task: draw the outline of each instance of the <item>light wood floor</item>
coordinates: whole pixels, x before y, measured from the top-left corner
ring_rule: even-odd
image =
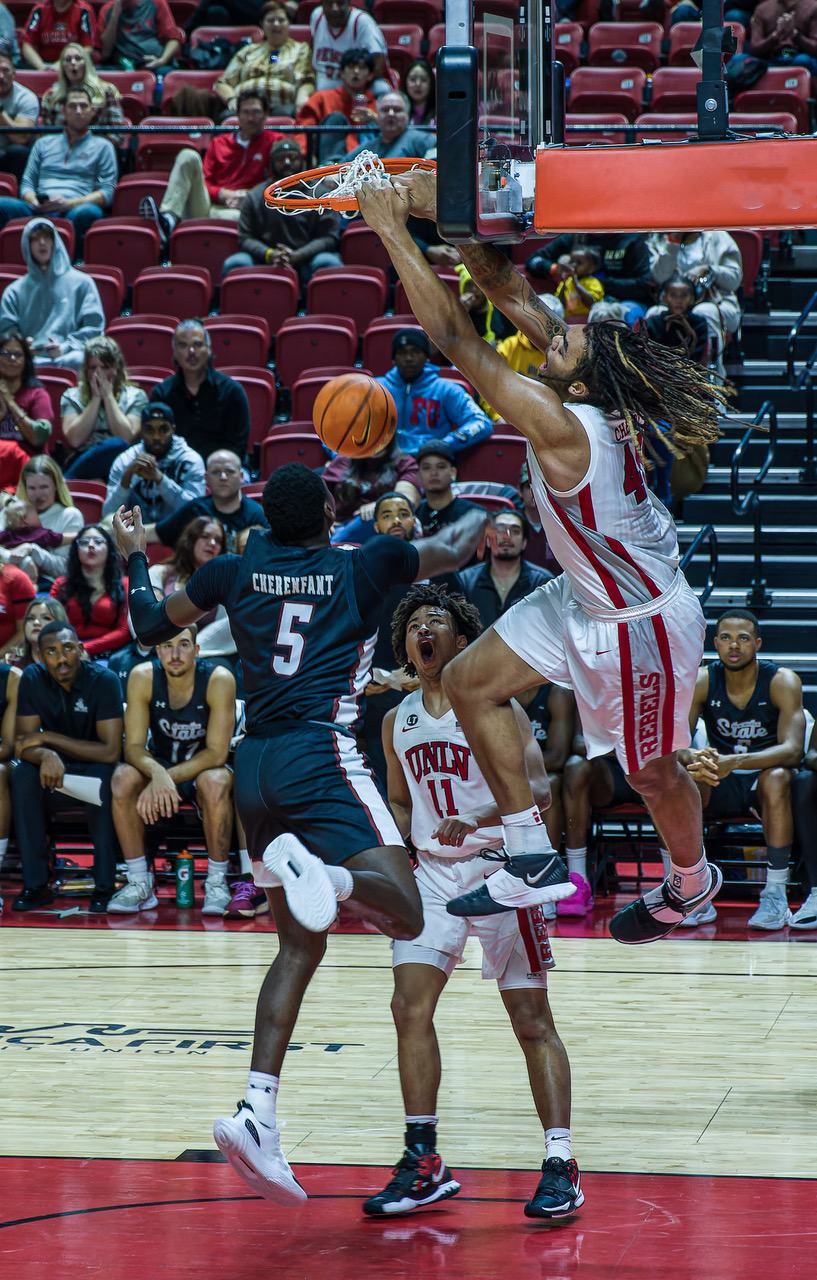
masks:
[[[550,1003],[572,1063],[574,1151],[584,1170],[817,1177],[817,946],[798,943],[707,942],[684,939],[630,949],[604,939],[555,939],[556,970],[550,975]],[[174,1159],[187,1149],[212,1149],[211,1122],[244,1094],[256,992],[278,944],[274,935],[14,928],[0,931],[0,1061],[7,1102],[0,1140],[0,1154]],[[326,959],[307,996],[278,1097],[285,1151],[293,1162],[391,1164],[401,1152],[402,1118],[390,1004],[389,944],[378,936],[331,936]],[[440,1101],[440,1149],[452,1167],[534,1168],[544,1153],[521,1059],[494,985],[480,979],[478,947],[474,942],[442,1000],[437,1024],[444,1058]]]

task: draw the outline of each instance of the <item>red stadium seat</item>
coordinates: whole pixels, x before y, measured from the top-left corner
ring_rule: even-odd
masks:
[[[93,278],[97,286],[102,303],[106,324],[119,316],[125,303],[126,289],[124,274],[121,268],[108,265],[84,265],[77,268]]]
[[[250,432],[246,451],[250,456],[255,448],[270,432],[276,404],[276,389],[274,376],[268,368],[241,366],[220,366],[220,371],[240,383],[247,395],[250,411]]]
[[[126,285],[132,285],[142,270],[158,264],[160,244],[159,231],[153,223],[137,218],[116,218],[112,217],[95,222],[86,233],[84,243],[84,257],[86,265],[112,265],[122,267]]]
[[[578,67],[581,59],[581,47],[584,36],[583,30],[580,24],[576,22],[557,22],[553,28],[553,57],[562,63],[568,76]]]
[[[424,35],[428,35],[431,29],[443,19],[443,5],[435,0],[375,0],[372,10],[372,15],[378,24],[416,24],[420,26]]]
[[[671,67],[675,66],[688,67],[694,66],[690,55],[701,34],[703,24],[699,22],[679,22],[670,27],[668,38],[669,42],[669,48],[667,56],[667,65]],[[745,37],[745,28],[739,22],[733,22],[725,25],[731,26],[737,41],[736,53],[742,52]]]
[[[616,20],[625,23],[637,23],[643,21],[643,11],[641,7],[642,0],[616,0]],[[657,20],[663,27],[667,23],[672,0],[663,0],[664,16],[658,15]]]
[[[23,264],[0,264],[0,296],[10,282],[19,279],[27,274],[27,267]]]
[[[392,264],[386,249],[379,237],[371,228],[361,222],[347,227],[342,232],[340,242],[340,251],[343,262],[346,266],[359,265],[375,265],[381,267],[388,273],[391,269]]]
[[[227,38],[234,46],[248,37],[253,43],[261,43],[264,39],[264,33],[259,25],[244,25],[242,26],[231,26],[227,29],[219,26],[202,26],[195,29],[190,38],[190,47],[194,48],[203,43],[208,42],[216,38]]]
[[[238,251],[238,222],[207,218],[209,219],[187,219],[175,228],[170,239],[170,261],[175,265],[192,264],[207,267],[213,280],[219,280],[225,258]]]
[[[566,128],[565,139],[567,146],[583,146],[597,144],[601,142],[622,145],[626,142],[626,134],[623,128],[616,128],[616,126],[627,126],[629,122],[624,114],[611,112],[602,114],[566,114],[565,119]],[[589,132],[588,126],[604,126],[603,132],[594,130]]]
[[[29,89],[40,99],[55,82],[56,78],[56,69],[52,66],[40,71],[27,68],[15,71],[15,80],[24,87]]]
[[[224,312],[263,316],[270,322],[271,331],[275,332],[283,321],[294,316],[298,308],[299,286],[297,274],[291,267],[252,266],[234,269],[222,281],[220,295],[221,307]]]
[[[387,285],[385,273],[379,268],[345,267],[320,269],[310,279],[307,289],[307,314],[336,314],[350,317],[354,322],[358,331],[362,332],[375,317],[382,315],[386,305]]]
[[[452,367],[442,367],[437,370],[437,375],[445,380],[454,382],[461,386],[472,398],[476,395],[474,387],[468,379],[458,370]]]
[[[161,366],[171,358],[173,333],[179,322],[178,317],[155,315],[121,316],[106,328],[107,335],[114,338],[122,350],[127,364]]]
[[[294,434],[274,434],[261,441],[260,477],[265,480],[279,467],[287,463],[298,462],[313,469],[322,467],[328,462],[328,456],[317,436],[310,429],[310,433]]]
[[[810,76],[807,67],[768,67],[761,78],[751,88],[740,93],[736,96],[732,105],[735,111],[748,113],[775,112],[789,112],[796,117],[799,132],[810,132],[809,106],[810,86]]]
[[[139,204],[144,196],[151,195],[159,207],[166,191],[167,183],[167,174],[142,173],[126,174],[119,179],[115,188],[112,209],[113,216],[139,217]]]
[[[83,519],[86,524],[97,524],[101,522],[103,515],[103,506],[105,494],[92,491],[90,486],[95,482],[73,481],[68,480],[67,484],[74,504],[82,513]]]
[[[394,299],[394,315],[412,315],[402,280],[398,280],[395,286]],[[453,268],[449,266],[433,267],[434,272],[451,288],[455,295],[459,296],[460,288],[460,279]]]
[[[30,217],[22,217],[9,220],[0,232],[0,263],[25,263],[22,252],[21,235],[22,231],[29,221]],[[73,258],[75,243],[75,234],[73,224],[66,219],[49,216],[49,220],[53,223],[68,251],[69,256]],[[31,217],[35,216],[32,210]]]
[[[345,373],[369,373],[368,369],[357,369],[353,366],[332,366],[308,371],[299,377],[292,388],[292,419],[297,420],[311,420],[314,403],[319,391],[327,382]]]
[[[474,44],[480,52],[480,63],[482,59],[482,50],[487,46],[489,54],[497,54],[503,57],[508,53],[508,41],[505,36],[489,31],[486,35],[486,29],[484,23],[474,22]],[[432,27],[428,34],[429,46],[427,58],[433,65],[436,61],[437,50],[445,43],[445,23],[441,22]],[[403,20],[410,21],[410,17],[406,14]]]
[[[390,67],[404,80],[406,71],[411,62],[421,56],[421,47],[424,36],[424,32],[421,26],[409,21],[380,25],[387,47]]]
[[[148,116],[154,104],[157,83],[157,77],[151,70],[133,70],[127,71],[114,71],[102,70],[99,78],[110,83],[118,89],[123,113],[132,123],[138,124]]]
[[[2,173],[0,176],[0,197],[6,197],[17,198],[19,194],[18,183],[16,176],[8,173]]]
[[[343,317],[306,316],[290,318],[280,327],[276,339],[276,367],[283,386],[292,387],[303,372],[329,365],[353,365],[357,343],[357,336],[353,326],[347,328],[343,323]]]
[[[140,386],[149,397],[154,387],[163,381],[175,371],[170,367],[129,365],[128,370],[130,380]]]
[[[589,31],[587,65],[592,66],[639,66],[650,74],[660,66],[661,50],[664,33],[663,26],[653,22],[607,22],[595,24]]]
[[[239,359],[244,365],[265,367],[269,356],[270,344],[270,330],[265,318],[259,316],[222,314],[204,318],[204,326],[210,337],[214,364],[220,368],[224,364],[235,364]]]
[[[179,90],[185,87],[198,89],[211,90],[215,81],[222,73],[218,70],[175,70],[167,73],[162,81],[161,110],[164,115],[170,115],[172,99]],[[199,28],[193,34],[191,41],[191,47],[203,29]],[[212,119],[208,123],[215,123]],[[224,35],[223,28],[220,34]]]
[[[641,67],[626,68],[578,67],[571,78],[568,106],[571,113],[578,114],[614,112],[624,114],[629,122],[633,122],[641,110],[646,84],[646,74]],[[659,70],[654,78],[663,73]]]
[[[172,124],[183,126],[183,131],[140,135],[136,144],[135,163],[136,170],[169,172],[178,153],[185,148],[191,147],[204,154],[214,135],[199,132],[202,127],[211,128],[214,122],[208,117],[175,117]],[[165,116],[151,116],[141,122],[142,126],[168,126],[169,122]],[[213,80],[220,74],[214,71]]]
[[[689,67],[669,67],[659,68],[655,73],[652,80],[652,94],[650,104],[650,113],[697,113],[697,86],[701,81],[701,73],[695,66]]]
[[[488,439],[483,440],[457,454],[457,465],[458,479],[466,481],[489,480],[493,482],[508,484],[515,488],[518,484],[520,469],[526,457],[527,442],[521,435],[511,436],[494,435]]]
[[[204,267],[184,266],[161,266],[149,268],[139,274],[133,289],[133,314],[156,313],[183,316],[204,316],[208,312],[212,296],[212,283],[209,271]]]

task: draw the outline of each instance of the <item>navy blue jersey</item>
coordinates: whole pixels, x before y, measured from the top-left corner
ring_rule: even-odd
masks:
[[[199,568],[187,584],[186,592],[197,608],[207,611],[223,603],[242,664],[246,694],[247,733],[251,736],[264,736],[269,726],[281,721],[318,721],[351,730],[358,720],[360,698],[369,676],[383,598],[393,584],[414,581],[420,569],[417,549],[400,539],[379,535],[358,549],[323,546],[310,548],[282,546],[268,532],[252,531],[243,557],[224,555]]]
[[[723,755],[761,751],[778,744],[778,710],[771,700],[770,685],[779,666],[770,661],[759,661],[757,682],[751,698],[744,709],[737,708],[728,697],[723,664],[717,660],[709,666],[709,690],[701,713],[706,727],[709,744]]]
[[[154,757],[172,766],[189,759],[205,746],[209,714],[207,691],[209,680],[215,665],[208,660],[197,660],[193,692],[187,704],[177,708],[171,707],[167,676],[158,660],[153,662],[153,682],[149,716],[150,750]]]

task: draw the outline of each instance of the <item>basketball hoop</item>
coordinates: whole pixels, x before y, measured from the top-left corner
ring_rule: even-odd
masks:
[[[357,192],[365,183],[376,183],[417,170],[436,173],[436,162],[416,158],[382,159],[370,150],[364,150],[351,160],[287,176],[270,185],[264,193],[266,205],[288,215],[296,214],[307,209],[334,209],[347,218],[359,213]]]

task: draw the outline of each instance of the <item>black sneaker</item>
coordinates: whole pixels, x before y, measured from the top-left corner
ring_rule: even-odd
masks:
[[[584,1196],[580,1184],[580,1173],[576,1162],[573,1158],[566,1162],[559,1158],[553,1157],[544,1161],[542,1167],[542,1176],[530,1201],[525,1205],[524,1212],[527,1217],[548,1219],[564,1217],[571,1214],[584,1203]]]
[[[383,1191],[362,1203],[363,1212],[369,1216],[390,1216],[406,1214],[431,1205],[436,1202],[457,1195],[461,1185],[453,1179],[440,1156],[432,1151],[418,1152],[407,1148],[402,1158],[393,1170],[394,1177]]]
[[[640,944],[652,942],[666,936],[689,916],[712,900],[722,885],[722,873],[717,866],[709,865],[710,883],[706,889],[692,899],[682,899],[675,894],[666,881],[659,887],[616,913],[610,922],[610,932],[612,937],[624,944]]]
[[[491,856],[486,850],[481,857],[491,860],[500,860],[503,864],[500,870],[486,877],[487,883],[478,889],[448,901],[446,909],[449,914],[464,917],[478,917],[529,908],[568,897],[576,891],[576,886],[570,879],[565,862],[553,851],[542,854],[509,856],[505,854]]]
[[[152,196],[147,195],[141,198],[138,208],[139,216],[152,222],[156,227],[159,233],[162,253],[167,254],[170,240],[175,224],[168,216],[160,210]]]
[[[26,888],[12,901],[12,910],[17,911],[35,910],[49,905],[54,902],[55,896],[49,884]]]
[[[96,887],[88,907],[89,913],[98,914],[107,913],[110,900],[113,896],[114,890],[110,889]]]

